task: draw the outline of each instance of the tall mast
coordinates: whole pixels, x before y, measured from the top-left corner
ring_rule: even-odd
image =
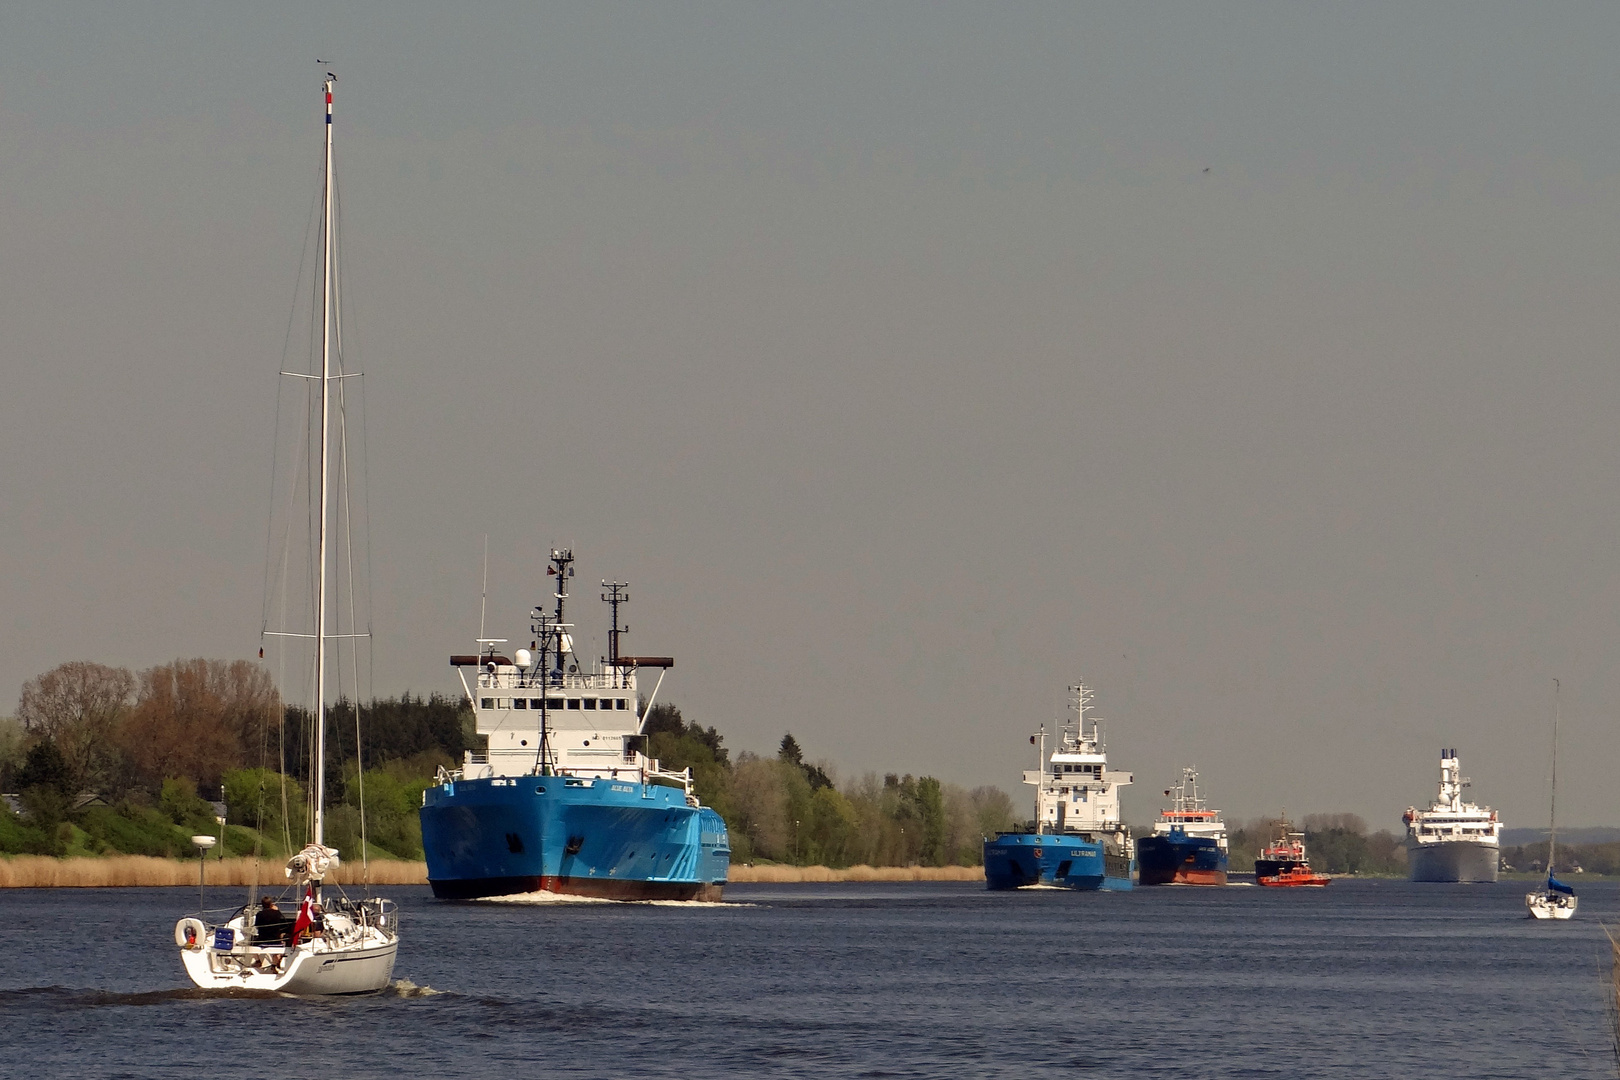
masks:
[[[1550,824],[1549,835],[1549,851],[1547,863],[1547,872],[1550,879],[1552,875],[1556,841],[1556,776],[1558,752],[1559,696],[1560,685],[1559,680],[1555,678],[1555,713],[1553,729]]]
[[[330,423],[329,419],[331,367],[333,234],[333,156],[332,119],[334,75],[328,73],[324,83],[326,109],[323,226],[324,243],[322,367],[321,381],[320,508],[318,551],[319,579],[316,616],[316,692],[317,698],[313,780],[314,787],[313,842],[321,846],[324,840],[325,710],[326,660],[325,644],[328,561],[328,547]]]

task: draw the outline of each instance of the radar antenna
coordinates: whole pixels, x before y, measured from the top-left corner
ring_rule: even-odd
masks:
[[[620,649],[619,643],[621,634],[630,631],[628,625],[621,626],[619,620],[619,605],[629,602],[628,583],[603,580],[602,589],[609,590],[601,595],[602,600],[610,605],[611,613],[610,629],[608,641],[609,647],[608,662],[612,670],[615,688],[621,675],[619,667]]]
[[[1089,739],[1085,729],[1085,714],[1091,706],[1093,691],[1081,682],[1068,687],[1070,698],[1069,708],[1076,713],[1077,741],[1088,741],[1096,744],[1096,752],[1103,752],[1103,743],[1101,731],[1101,718],[1094,717]]]

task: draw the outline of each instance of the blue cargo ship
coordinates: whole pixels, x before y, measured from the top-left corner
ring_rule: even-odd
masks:
[[[603,600],[612,607],[608,654],[582,673],[564,613],[574,556],[566,549],[552,551],[547,573],[557,581],[554,611],[536,607],[531,614],[532,647],[500,656],[501,639],[480,639],[479,654],[452,657],[487,749],[467,753],[461,770],[443,771],[424,795],[420,814],[429,881],[437,897],[455,899],[541,892],[619,899],[720,900],[729,870],[729,840],[723,818],[696,798],[690,770],[670,771],[648,756],[643,724],[672,659],[620,654],[619,607],[629,599],[623,583],[604,583]],[[639,707],[637,674],[644,669],[660,671],[645,707]]]
[[[1197,788],[1197,769],[1183,768],[1182,779],[1177,788],[1165,790],[1165,795],[1173,798],[1172,806],[1162,811],[1155,824],[1153,833],[1137,842],[1141,884],[1222,885],[1227,883],[1228,849],[1227,831],[1218,811],[1208,809]]]
[[[1093,693],[1081,683],[1069,688],[1076,721],[1064,727],[1049,758],[1047,754],[1045,725],[1030,740],[1039,745],[1037,769],[1024,772],[1024,783],[1036,786],[1035,819],[1022,829],[1005,832],[984,843],[984,862],[987,887],[994,890],[1041,886],[1089,890],[1131,889],[1136,862],[1133,842],[1120,817],[1119,789],[1134,782],[1130,773],[1109,770],[1099,718],[1093,718],[1089,730],[1085,727]]]

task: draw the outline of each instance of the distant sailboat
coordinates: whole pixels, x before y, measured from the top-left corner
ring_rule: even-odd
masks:
[[[1556,848],[1556,788],[1559,714],[1558,699],[1559,682],[1555,678],[1555,712],[1553,728],[1553,743],[1549,847],[1546,865],[1547,875],[1545,887],[1525,896],[1530,918],[1569,920],[1576,911],[1578,901],[1573,888],[1557,879],[1554,874],[1554,863]]]

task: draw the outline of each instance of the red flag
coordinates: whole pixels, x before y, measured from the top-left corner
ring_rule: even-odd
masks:
[[[556,574],[556,570],[548,565],[546,573],[553,576]]]
[[[312,891],[307,890],[302,902],[291,933],[291,941],[296,945],[300,940],[300,934],[309,931],[313,922],[313,896]]]

